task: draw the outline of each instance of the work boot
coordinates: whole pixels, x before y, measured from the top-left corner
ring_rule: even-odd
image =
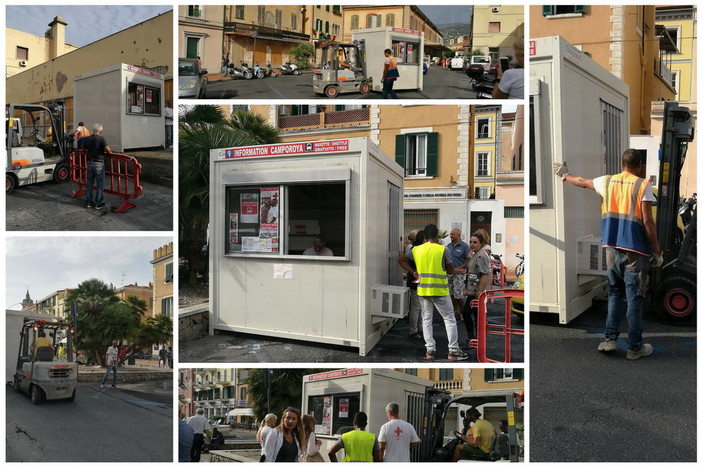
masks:
[[[626,357],[627,360],[635,360],[649,355],[653,353],[653,348],[651,344],[645,344],[638,350],[629,349],[627,352]]]
[[[612,352],[617,350],[618,348],[616,339],[606,339],[606,340],[600,343],[598,347],[598,350],[602,352]]]

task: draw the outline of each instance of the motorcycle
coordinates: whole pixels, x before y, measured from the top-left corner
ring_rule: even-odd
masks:
[[[501,288],[505,286],[506,282],[506,270],[501,259],[500,255],[495,254],[491,254],[491,261],[490,261],[492,273],[492,281],[493,285]]]
[[[288,75],[301,75],[301,71],[296,63],[286,62],[285,64],[281,65],[281,74]]]
[[[228,73],[232,80],[239,79],[245,79],[249,80],[253,78],[253,70],[245,63],[241,62],[241,68],[234,67],[232,63],[229,66]]]
[[[466,70],[466,74],[471,78],[472,84],[472,89],[477,92],[476,99],[492,99],[492,93],[497,81],[496,75],[487,72],[483,66],[479,64],[472,64]]]
[[[515,273],[517,278],[519,278],[524,272],[525,255],[521,255],[518,253],[515,255],[520,259],[520,263],[515,267]]]
[[[276,77],[275,73],[272,67],[269,62],[266,69],[260,67],[257,62],[253,69],[253,73],[256,78],[261,79],[268,77]]]
[[[273,68],[269,62],[264,72],[266,77],[270,77],[272,78],[276,77],[276,74]]]

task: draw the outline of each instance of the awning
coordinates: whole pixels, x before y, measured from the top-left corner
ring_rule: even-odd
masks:
[[[237,408],[232,410],[227,413],[227,416],[248,416],[253,417],[255,416],[252,408]]]

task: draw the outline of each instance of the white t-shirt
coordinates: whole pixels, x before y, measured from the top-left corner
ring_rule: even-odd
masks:
[[[378,437],[379,442],[386,444],[384,458],[383,462],[410,462],[410,443],[421,442],[413,426],[404,420],[398,419],[392,419],[383,425],[380,429]]]
[[[165,107],[164,110],[165,125],[169,126],[173,126],[173,115],[174,117],[173,109],[169,107]]]
[[[109,366],[116,366],[118,361],[118,356],[119,352],[117,348],[110,346],[107,351],[106,353],[107,357],[107,363],[105,363]]]
[[[314,247],[310,247],[303,252],[303,255],[316,256],[333,256],[333,252],[328,248],[324,247],[318,252],[314,250]]]
[[[210,428],[209,420],[201,415],[196,415],[191,417],[187,420],[187,424],[191,426],[195,434],[203,434],[205,430],[209,430]]]
[[[524,68],[514,68],[514,69],[505,70],[499,83],[499,89],[508,95],[509,99],[524,99]]]
[[[604,197],[604,189],[605,191],[604,185],[606,176],[601,176],[593,179],[593,185],[595,190],[600,196]],[[651,202],[655,202],[655,199],[650,182],[645,188],[643,197],[642,201]]]

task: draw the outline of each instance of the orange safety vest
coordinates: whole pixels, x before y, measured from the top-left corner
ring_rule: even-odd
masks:
[[[642,203],[645,190],[650,181],[636,176],[625,171],[618,174],[605,177],[603,189],[603,199],[601,208],[602,214],[601,224],[602,246],[631,251],[647,256],[651,256],[651,248],[645,233],[643,222],[643,212]]]

